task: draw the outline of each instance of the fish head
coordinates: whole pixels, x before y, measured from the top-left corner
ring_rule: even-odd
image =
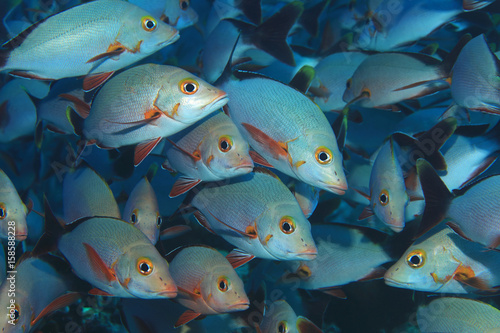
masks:
[[[156,18],[141,8],[132,5],[124,18],[124,23],[121,28],[118,36],[116,42],[129,50],[129,52],[135,53],[139,52],[144,55],[149,55],[178,40],[179,36],[178,30],[171,26]]]
[[[257,222],[257,231],[260,242],[269,253],[278,260],[312,260],[316,258],[317,254],[317,249],[311,233],[311,226],[309,222],[305,217],[300,207],[294,199],[288,203],[280,203],[272,207],[261,216]]]
[[[260,326],[262,333],[277,333],[281,332],[294,333],[300,333],[297,329],[296,324],[298,318],[296,314],[290,305],[286,301],[282,300],[279,300],[266,305],[266,309],[264,317]]]
[[[371,97],[372,93],[370,87],[366,86],[364,80],[357,77],[355,71],[354,76],[348,79],[346,83],[346,87],[342,98],[344,102],[348,103],[347,106],[355,103],[361,106],[367,106],[368,102]]]
[[[210,274],[206,275],[200,285],[202,296],[207,304],[216,312],[221,313],[240,311],[248,309],[249,305],[249,300],[245,292],[242,280],[230,265],[219,265],[210,268]]]
[[[0,304],[5,311],[3,315],[5,319],[0,326],[1,332],[29,332],[31,327],[32,314],[31,305],[29,302],[29,298],[22,292],[20,290],[16,290],[15,299],[8,297],[9,292],[8,291],[9,280],[6,280],[4,284],[4,288],[1,288],[2,294],[0,298]],[[6,277],[10,277],[8,273]],[[14,303],[10,302],[14,299]]]
[[[162,219],[160,214],[156,196],[154,190],[145,176],[136,186],[128,199],[123,212],[123,219],[128,222],[134,225],[146,235],[152,244],[156,244],[159,237],[159,235]]]
[[[440,244],[436,244],[431,247],[428,246],[430,242],[425,243],[423,242],[410,247],[402,257],[392,266],[387,271],[384,277],[385,283],[390,286],[421,291],[434,292],[442,290],[453,278],[454,273],[460,264],[451,254],[446,245]]]
[[[190,5],[190,0],[168,0],[166,6],[165,10],[162,16],[162,20],[166,23],[180,30],[188,27],[195,24],[198,20],[198,15]]]
[[[26,217],[28,212],[26,207],[20,199],[16,193],[10,193],[13,195],[9,195],[4,202],[0,202],[0,238],[8,239],[9,232],[15,231],[15,239],[18,241],[22,241],[26,239],[28,231]],[[2,200],[1,196],[0,200]]]
[[[221,126],[215,127],[203,141],[200,148],[203,162],[210,171],[219,178],[222,179],[233,177],[249,173],[253,170],[254,164],[252,159],[249,154],[249,143],[242,137],[235,125],[231,123],[226,126]]]
[[[115,264],[115,270],[117,278],[121,285],[131,294],[139,298],[173,298],[177,296],[177,288],[173,279],[170,275],[167,262],[150,243],[145,243],[132,246],[121,256]]]
[[[288,150],[293,171],[300,180],[308,184],[336,194],[343,195],[347,189],[347,182],[343,167],[342,156],[333,135],[319,134],[309,134],[300,137],[293,141],[288,143]]]
[[[190,125],[201,119],[225,105],[228,101],[227,93],[211,85],[205,81],[182,69],[168,66],[168,73],[163,78],[162,86],[155,101],[155,106],[171,119],[184,124]]]

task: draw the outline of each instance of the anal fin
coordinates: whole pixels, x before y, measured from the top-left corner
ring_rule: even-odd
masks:
[[[163,138],[159,137],[158,138],[148,141],[140,143],[136,146],[134,156],[134,166],[138,165],[143,161],[162,139]]]
[[[35,325],[40,319],[49,314],[57,310],[65,307],[72,304],[78,300],[82,296],[78,293],[74,292],[71,292],[60,296],[55,299],[44,308],[31,322],[31,326]]]
[[[104,73],[87,75],[84,79],[83,84],[83,89],[86,93],[87,92],[91,91],[97,88],[106,82],[114,73],[114,71],[112,72],[108,72]]]
[[[183,194],[187,192],[200,183],[202,181],[199,179],[195,179],[185,176],[181,176],[181,177],[177,179],[172,188],[169,194],[169,198],[173,198]]]
[[[235,269],[243,265],[252,260],[252,259],[256,257],[242,250],[238,249],[233,249],[226,257],[226,258],[230,263],[234,269]]]
[[[176,328],[185,324],[195,319],[201,315],[201,313],[194,312],[193,310],[187,310],[181,315],[177,321],[174,326],[174,328]]]

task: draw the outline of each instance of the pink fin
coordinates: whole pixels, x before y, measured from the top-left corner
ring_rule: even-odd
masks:
[[[463,238],[469,241],[473,241],[470,238],[466,236],[464,232],[462,231],[458,225],[453,222],[450,221],[445,224],[450,227],[453,231]]]
[[[365,198],[369,201],[371,200],[371,199],[370,195],[365,192],[366,189],[359,189],[352,187],[351,187],[352,189]]]
[[[109,283],[110,282],[116,280],[116,276],[114,270],[108,267],[93,247],[87,243],[83,243],[85,249],[88,257],[90,261],[90,265],[92,269],[100,279],[105,281]]]
[[[358,280],[359,281],[369,281],[383,278],[387,270],[386,269],[382,267],[380,267],[373,269],[371,272],[364,277]]]
[[[160,239],[163,240],[171,239],[177,237],[178,237],[192,230],[190,226],[184,225],[178,225],[167,228],[160,232]]]
[[[493,289],[495,289],[490,287],[487,281],[478,277],[464,278],[456,278],[456,276],[455,275],[454,279],[464,284],[474,288],[477,289],[484,291],[489,291]]]
[[[331,296],[333,296],[342,299],[347,299],[347,297],[342,289],[335,287],[331,287],[333,288],[324,288],[318,289],[321,291]]]
[[[161,137],[145,142],[143,142],[137,145],[135,149],[134,162],[134,166],[136,166],[140,164],[156,146],[161,140],[162,138]]]
[[[183,194],[187,192],[200,183],[202,181],[199,179],[195,179],[185,176],[181,176],[181,177],[177,179],[172,188],[169,194],[169,198],[173,198]]]
[[[219,219],[208,210],[207,210],[210,215],[216,220],[231,230],[243,236],[249,237],[252,238],[257,238],[258,236],[254,227],[249,225],[245,231],[242,231],[226,223]]]
[[[284,157],[288,156],[288,151],[284,147],[284,146],[259,129],[252,125],[247,123],[242,123],[242,126],[247,130],[251,137],[255,140],[260,144],[262,148],[269,152],[275,159],[279,159],[280,157]]]
[[[79,293],[74,292],[70,292],[70,293],[62,295],[58,297],[45,307],[37,316],[37,317],[31,320],[31,326],[35,325],[39,320],[50,313],[70,305],[77,301],[81,296]]]
[[[193,292],[178,286],[178,288],[179,292],[183,293],[187,295],[193,299],[199,299],[201,296],[201,294]]]
[[[167,142],[168,140],[170,144],[177,149],[188,156],[193,159],[194,162],[196,162],[200,160],[202,158],[199,156],[197,156],[192,153],[189,152],[179,146],[174,142],[171,140],[167,138]]]
[[[91,295],[106,296],[112,297],[115,296],[102,290],[97,288],[93,288],[87,293]]]
[[[261,165],[271,168],[274,168],[268,161],[255,151],[251,150],[250,149],[249,154],[254,162]]]
[[[98,74],[88,75],[84,78],[83,85],[83,91],[88,92],[95,89],[105,83],[114,73],[114,71],[110,72]]]
[[[323,333],[323,331],[311,321],[305,317],[299,316],[296,323],[297,329],[299,333]]]
[[[106,52],[93,57],[94,58],[89,59],[86,63],[89,63],[106,58],[109,58],[120,55],[121,54],[127,50],[123,47],[119,47],[111,51]]]
[[[194,214],[194,216],[198,223],[212,233],[216,235],[216,234],[211,228],[205,216],[199,211],[195,211]]]
[[[226,257],[226,258],[230,263],[234,269],[235,269],[243,265],[252,260],[252,259],[256,257],[252,255],[247,253],[242,250],[238,249],[233,249]]]
[[[73,103],[77,112],[83,119],[87,118],[90,112],[90,105],[86,103],[82,100],[75,96],[70,94],[60,94],[59,97],[67,100]]]
[[[201,313],[197,313],[191,310],[188,310],[184,312],[177,321],[174,326],[174,328],[176,328],[185,324],[195,319],[201,315]]]
[[[0,106],[0,128],[2,128],[6,127],[10,120],[10,117],[7,109],[8,103],[8,101],[4,101]]]
[[[359,217],[358,216],[358,221],[360,221],[368,218],[373,216],[374,214],[374,213],[370,206],[366,206],[363,210]]]

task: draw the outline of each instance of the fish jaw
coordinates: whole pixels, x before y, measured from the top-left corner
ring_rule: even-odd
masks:
[[[180,35],[177,29],[173,28],[172,29],[172,33],[171,37],[157,44],[158,49],[160,49],[164,47],[177,41],[180,37]]]
[[[238,303],[230,305],[228,308],[228,309],[230,312],[239,311],[243,311],[249,308],[249,303],[248,298],[246,301],[242,301]]]
[[[217,96],[215,98],[202,108],[202,110],[206,110],[208,112],[212,112],[209,110],[216,110],[220,108],[221,108],[228,103],[229,99],[227,96],[227,93],[221,90]]]
[[[339,184],[328,183],[324,182],[321,183],[322,186],[321,187],[326,190],[335,194],[340,195],[344,195],[348,188],[347,183],[348,182],[344,181]]]
[[[169,288],[163,291],[156,293],[157,297],[162,298],[174,298],[176,297],[178,292],[177,287],[174,286],[174,288]]]
[[[413,289],[411,283],[405,283],[397,281],[387,276],[389,274],[386,273],[385,277],[384,275],[384,281],[386,285],[393,287],[407,289]]]

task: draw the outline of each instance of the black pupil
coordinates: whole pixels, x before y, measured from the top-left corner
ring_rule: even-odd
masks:
[[[146,26],[148,29],[152,29],[155,25],[155,23],[153,21],[149,20],[148,20],[146,24]]]
[[[181,4],[181,8],[184,10],[185,10],[187,9],[189,5],[188,5],[187,1],[183,1]]]
[[[319,159],[322,161],[326,161],[328,159],[328,155],[324,152],[321,152],[319,155]]]
[[[158,217],[157,220],[157,224],[158,226],[161,225],[162,221],[161,217]]]
[[[385,203],[387,200],[387,196],[384,194],[383,193],[380,197],[380,201],[383,203]]]
[[[193,92],[195,90],[195,86],[191,83],[187,83],[185,86],[185,90],[188,92]]]
[[[5,216],[5,212],[3,208],[0,208],[0,217],[4,217]]]
[[[19,312],[16,308],[16,310],[14,310],[14,320],[17,320],[19,317]]]
[[[220,281],[219,284],[220,289],[223,290],[226,288],[226,285],[224,281]]]
[[[141,271],[144,272],[149,272],[150,268],[148,264],[146,263],[142,263],[140,266]]]
[[[291,226],[288,222],[284,222],[283,225],[283,229],[285,232],[289,232],[291,230]]]
[[[224,151],[225,150],[228,148],[228,144],[227,141],[223,140],[225,141],[221,141],[221,147]]]
[[[136,223],[137,221],[137,217],[135,213],[133,213],[131,217],[131,219],[132,223]]]
[[[420,260],[419,256],[415,255],[410,258],[410,262],[414,265],[418,265],[420,264]]]
[[[285,332],[285,328],[283,324],[280,324],[278,330],[280,333],[284,333]]]

